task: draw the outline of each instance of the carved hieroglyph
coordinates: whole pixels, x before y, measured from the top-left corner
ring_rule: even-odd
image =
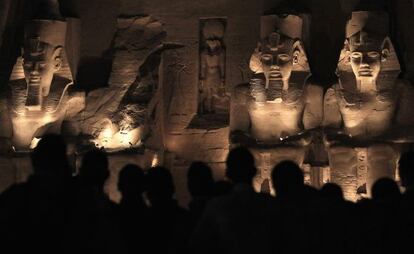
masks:
[[[322,118],[322,87],[307,84],[306,80],[310,73],[305,52],[301,41],[303,20],[298,16],[293,15],[281,16],[272,15],[262,17],[261,28],[262,39],[258,44],[250,59],[250,68],[255,74],[248,85],[244,84],[237,87],[232,97],[230,121],[230,137],[232,144],[240,144],[250,147],[257,160],[260,171],[254,182],[256,190],[269,189],[261,184],[269,182],[270,170],[276,164],[282,160],[292,160],[301,165],[305,157],[306,147],[310,141],[310,137],[306,131],[318,127]]]
[[[38,19],[28,21],[25,26],[24,35],[23,55],[17,60],[10,79],[9,90],[2,99],[1,116],[10,120],[2,122],[1,136],[10,140],[16,150],[27,150],[43,135],[47,133],[62,133],[62,123],[71,121],[84,108],[84,93],[75,91],[72,87],[76,72],[70,68],[76,66],[77,56],[71,53],[78,52],[73,48],[75,44],[71,31],[79,30],[79,20],[58,18],[54,16],[49,19]],[[77,135],[68,131],[64,135]]]
[[[388,36],[388,19],[386,13],[361,11],[352,13],[352,17],[347,24],[345,44],[340,56],[337,72],[339,79],[339,83],[329,88],[325,95],[324,110],[324,125],[332,176],[331,179],[343,187],[346,198],[353,200],[357,199],[357,193],[364,194],[369,194],[373,183],[380,177],[394,177],[399,147],[394,143],[404,143],[412,141],[412,132],[410,128],[414,123],[414,119],[409,114],[409,110],[413,108],[411,100],[414,92],[411,86],[397,79],[400,69],[397,57],[392,44]]]

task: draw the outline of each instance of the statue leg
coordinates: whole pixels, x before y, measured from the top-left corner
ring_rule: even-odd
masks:
[[[290,160],[296,162],[300,166],[302,166],[305,157],[306,149],[305,147],[297,147],[285,146],[287,147],[267,148],[252,148],[250,149],[253,154],[255,158],[256,164],[258,171],[253,181],[253,185],[254,189],[258,192],[270,192],[271,194],[275,194],[275,192],[271,176],[272,171],[275,166],[282,161],[286,160]]]
[[[356,169],[357,162],[357,158],[355,150],[351,147],[341,146],[334,146],[328,148],[329,163],[331,170],[331,182],[338,184],[342,188],[344,196],[347,200],[356,201],[358,197],[357,194],[358,185],[357,168]]]
[[[399,154],[397,150],[393,146],[389,144],[373,144],[368,149],[368,160],[370,167],[368,168],[366,180],[367,190],[368,196],[371,196],[372,187],[375,182],[379,179],[385,177],[390,178],[395,180],[397,165]]]
[[[206,94],[205,107],[205,108],[208,113],[212,113],[213,111],[213,92],[211,87],[209,87],[205,90],[207,90]]]

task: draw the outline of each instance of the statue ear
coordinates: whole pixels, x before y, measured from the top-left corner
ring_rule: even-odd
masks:
[[[54,49],[53,56],[53,62],[54,72],[59,71],[62,66],[62,56],[61,56],[63,48],[61,47],[63,46],[58,46]]]
[[[350,63],[350,55],[351,51],[350,48],[349,39],[345,39],[344,44],[344,46],[342,50],[341,50],[339,62],[343,62],[344,64],[349,65]]]
[[[390,54],[391,46],[391,42],[389,38],[390,37],[386,37],[383,42],[381,48],[381,61],[383,62],[387,61],[388,57]]]
[[[297,40],[293,43],[293,52],[292,56],[293,64],[297,64],[299,63],[299,59],[302,57],[306,59],[306,55],[304,49],[304,48],[301,41]]]

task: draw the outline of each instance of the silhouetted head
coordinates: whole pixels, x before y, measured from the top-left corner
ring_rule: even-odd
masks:
[[[399,164],[399,173],[401,180],[403,186],[407,188],[410,187],[414,186],[414,152],[410,150],[410,152],[405,153],[400,157]]]
[[[67,158],[67,154],[66,145],[62,137],[58,135],[44,135],[32,152],[31,157],[33,167],[35,175],[54,175],[58,176],[69,177],[71,173]]]
[[[85,154],[82,160],[82,164],[79,172],[79,176],[83,183],[87,185],[95,187],[102,188],[105,182],[109,175],[108,162],[108,158],[104,150],[95,149],[90,151]]]
[[[118,183],[118,188],[120,192],[121,192],[123,197],[128,196],[136,196],[138,197],[144,192],[145,188],[145,180],[144,182],[145,176],[143,170],[138,166],[133,164],[129,164],[125,166],[124,166],[120,172],[119,174]]]
[[[147,174],[147,190],[148,198],[152,205],[156,205],[166,201],[171,200],[175,192],[175,189],[172,176],[169,170],[160,166],[150,168]]]
[[[272,174],[272,180],[275,187],[276,193],[279,196],[296,196],[302,194],[304,190],[304,178],[303,173],[301,169],[295,162],[289,161],[283,161],[274,167]]]
[[[340,186],[334,183],[327,183],[321,188],[320,193],[323,198],[324,198],[335,201],[340,201],[344,200],[343,194],[342,190]]]
[[[394,199],[398,198],[401,194],[398,186],[396,182],[393,180],[389,178],[379,178],[374,184],[372,188],[372,198],[375,200],[384,200]]]
[[[211,194],[212,188],[214,181],[211,169],[208,165],[200,161],[196,161],[191,164],[187,173],[187,183],[188,189],[190,193],[193,197],[202,196],[210,196]]]
[[[253,156],[248,149],[242,147],[238,147],[232,150],[231,150],[227,158],[226,165],[227,166],[226,175],[232,182],[237,183],[244,183],[251,184],[252,180],[256,173],[255,161]]]

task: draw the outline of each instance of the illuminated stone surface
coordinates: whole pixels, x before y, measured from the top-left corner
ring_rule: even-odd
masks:
[[[337,72],[339,79],[339,83],[328,89],[325,95],[324,112],[324,123],[332,176],[332,181],[342,185],[347,199],[356,200],[359,194],[369,194],[373,184],[379,177],[389,177],[394,178],[398,156],[401,146],[395,143],[408,143],[413,141],[411,129],[414,123],[413,119],[407,112],[414,107],[410,99],[414,93],[412,86],[397,79],[401,69],[393,46],[388,36],[388,19],[386,13],[376,12],[353,12],[346,28],[346,40],[340,58]]]
[[[75,19],[64,19],[57,15],[55,8],[51,12],[46,11],[39,16],[51,19],[38,19],[28,21],[24,29],[24,41],[22,57],[17,60],[11,76],[9,85],[10,93],[4,93],[1,104],[2,110],[2,137],[11,139],[11,143],[16,150],[28,150],[34,138],[38,138],[47,133],[60,133],[66,135],[74,135],[78,133],[63,133],[61,127],[63,122],[72,120],[84,107],[84,94],[73,88],[73,83],[76,73],[70,68],[76,66],[77,58],[75,46],[77,36],[72,34],[73,31],[78,31],[79,21]],[[50,6],[54,8],[57,3],[50,1]]]
[[[109,81],[109,87],[92,91],[87,98],[87,107],[83,115],[84,119],[82,128],[82,132],[94,136],[96,145],[111,150],[119,150],[139,146],[150,133],[150,122],[156,120],[151,118],[155,111],[155,107],[159,99],[158,86],[158,68],[163,48],[163,44],[166,34],[160,21],[150,16],[123,18],[118,18],[118,30],[113,41],[113,58],[112,69]]]
[[[173,154],[163,161],[173,172],[180,204],[185,205],[189,197],[186,187],[186,170],[192,160],[202,160],[212,166],[217,178],[224,178],[224,163],[229,147],[229,134],[236,118],[240,125],[257,123],[245,132],[267,142],[268,148],[258,147],[255,153],[260,168],[269,169],[284,156],[302,163],[308,181],[319,185],[330,180],[342,182],[348,197],[356,198],[353,193],[366,190],[366,178],[393,174],[395,159],[410,139],[410,128],[399,128],[412,118],[409,107],[395,107],[398,112],[373,112],[370,116],[382,114],[382,120],[369,119],[367,128],[359,128],[362,117],[334,108],[337,92],[332,83],[340,49],[343,45],[345,23],[358,0],[275,1],[231,0],[202,1],[128,0],[96,0],[80,1],[62,1],[61,12],[74,15],[82,20],[82,32],[74,20],[66,19],[67,27],[65,48],[62,52],[63,67],[54,75],[56,83],[76,80],[76,84],[89,92],[86,103],[82,93],[69,87],[66,114],[61,124],[57,121],[56,126],[60,133],[72,135],[82,134],[91,135],[95,141],[102,142],[111,150],[113,178],[118,171],[122,160],[146,164],[154,159],[150,156],[146,158],[144,150],[138,149],[125,157],[116,151],[142,144],[159,152]],[[308,147],[300,145],[289,149],[278,137],[292,136],[319,125],[310,111],[300,115],[302,105],[298,104],[292,115],[283,112],[293,110],[287,104],[278,109],[266,100],[280,101],[280,96],[293,100],[299,94],[313,102],[313,97],[297,89],[289,97],[279,91],[282,84],[275,82],[269,87],[270,73],[255,84],[254,93],[265,106],[257,107],[253,119],[248,111],[231,110],[239,117],[231,117],[232,124],[229,129],[229,115],[206,114],[199,118],[199,88],[204,41],[202,32],[204,21],[219,20],[225,23],[225,33],[207,32],[218,36],[225,51],[225,62],[208,56],[215,71],[211,80],[223,78],[215,66],[224,67],[226,91],[234,95],[233,103],[239,101],[242,109],[251,95],[250,87],[245,85],[233,93],[233,88],[239,84],[255,81],[249,68],[249,60],[259,37],[264,49],[272,44],[266,38],[271,32],[266,27],[274,28],[273,22],[260,24],[260,16],[272,10],[279,12],[281,2],[310,10],[311,16],[301,16],[305,24],[302,39],[312,73],[312,81],[329,89],[325,99],[325,119],[340,117],[343,132],[351,133],[359,144],[328,146],[327,148],[313,137],[305,142],[311,141]],[[15,55],[23,37],[23,21],[35,18],[35,10],[25,10],[36,1],[4,0],[0,4],[0,83],[0,153],[7,151],[11,146],[12,127],[10,114],[5,114],[11,105],[7,99],[12,94],[4,88],[19,78],[21,82],[19,92],[24,93],[26,84],[22,68],[16,69],[10,79],[10,71],[15,62]],[[390,12],[391,33],[401,62],[402,76],[413,82],[413,14],[412,1],[387,1]],[[16,181],[23,181],[30,172],[30,159],[5,153],[2,163],[0,188]],[[394,69],[397,61],[392,49],[387,61],[381,63],[392,68],[385,72],[380,72],[378,79],[389,80],[403,90],[394,89],[398,104],[408,104],[414,95],[402,82],[395,82],[399,68]],[[140,68],[147,65],[148,58],[159,57],[151,51],[166,42],[178,47],[163,51],[158,68],[150,68],[153,75],[143,75]],[[60,14],[53,7],[57,0],[35,0],[50,5],[37,18],[53,20]],[[351,65],[346,65],[347,70],[340,73],[341,84],[347,89],[355,84]],[[309,70],[301,72],[294,71],[289,81],[289,90],[302,83],[309,74]],[[398,142],[381,142],[368,146],[371,141],[383,141],[383,132],[390,134],[396,128],[400,137],[387,138]],[[140,99],[141,90],[157,84],[156,92],[145,93],[148,97]],[[112,197],[117,197],[114,177],[108,187]],[[367,174],[374,164],[380,165],[377,176]],[[332,173],[323,158],[326,154],[326,149],[333,166]],[[263,93],[263,79],[268,87],[268,92]],[[389,103],[386,93],[380,100]],[[373,9],[381,5],[371,0]],[[316,162],[311,168],[306,164]],[[144,119],[150,114],[149,123]],[[83,44],[79,48],[79,36]],[[71,146],[70,151],[75,152],[76,148]],[[270,171],[261,171],[265,176]],[[16,172],[20,168],[26,168],[21,172]],[[258,67],[252,62],[253,70]],[[274,119],[268,115],[278,115]],[[89,137],[81,141],[87,143]],[[277,151],[282,151],[279,159]],[[373,100],[371,106],[377,107]]]
[[[252,55],[250,61],[250,68],[255,74],[249,84],[239,85],[234,92],[231,105],[230,138],[233,145],[241,144],[249,147],[255,156],[260,171],[254,181],[255,190],[259,191],[263,188],[262,183],[270,179],[271,170],[275,164],[283,160],[294,160],[301,166],[305,159],[306,148],[311,140],[310,133],[305,131],[318,127],[322,119],[322,99],[323,93],[322,88],[305,82],[310,73],[305,52],[301,41],[303,24],[303,20],[299,16],[291,15],[284,17],[274,15],[262,17],[261,28],[261,34],[262,40]]]

